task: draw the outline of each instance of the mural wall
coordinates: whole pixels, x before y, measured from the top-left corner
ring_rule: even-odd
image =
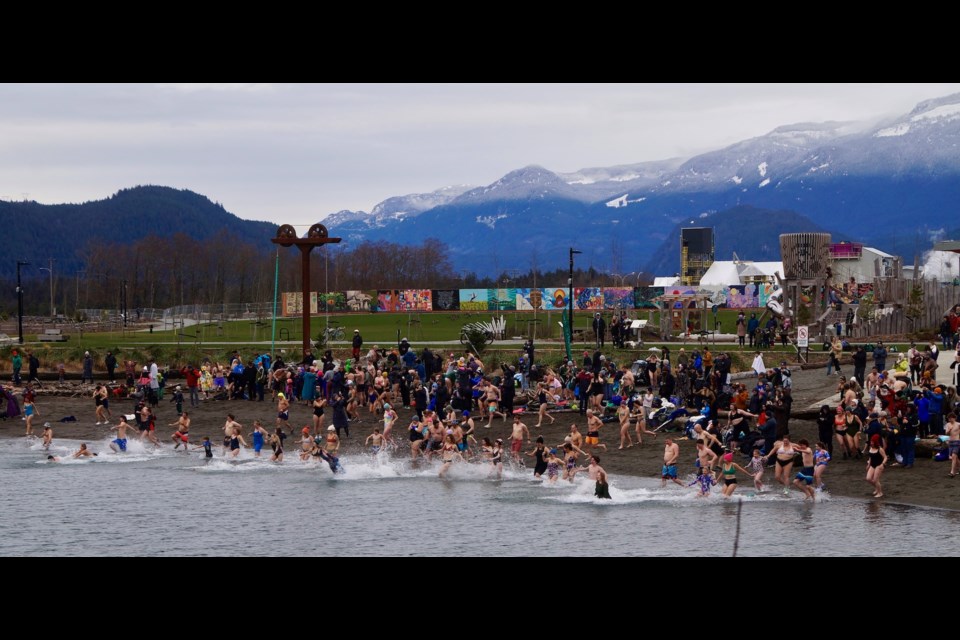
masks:
[[[568,291],[564,286],[538,288],[462,289],[437,290],[415,289],[352,290],[341,292],[311,293],[310,312],[314,314],[325,312],[364,312],[373,309],[380,312],[465,311],[469,312],[566,310]],[[611,287],[607,288],[591,287],[573,289],[576,309],[586,311],[614,311],[620,309],[653,310],[657,308],[653,300],[664,294],[691,295],[698,291],[695,287],[676,286],[672,287]],[[764,307],[773,290],[773,285],[765,284],[730,285],[712,293],[711,300],[720,307],[747,309]],[[302,295],[298,292],[282,293],[282,313],[286,316],[301,315]],[[872,284],[858,286],[857,297],[861,297],[872,291]],[[682,308],[685,304],[678,302],[674,307]]]

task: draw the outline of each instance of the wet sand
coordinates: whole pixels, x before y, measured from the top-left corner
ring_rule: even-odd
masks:
[[[918,458],[913,469],[887,468],[883,474],[884,497],[882,501],[960,510],[960,479],[948,479],[949,463]],[[34,419],[34,432],[39,435],[46,420],[53,424],[55,437],[103,442],[113,433],[108,427],[97,426],[92,399],[45,396],[41,393],[36,400],[41,416]],[[222,439],[222,427],[227,413],[233,413],[244,426],[244,434],[248,442],[253,421],[259,418],[270,432],[275,426],[276,410],[268,395],[266,402],[232,401],[202,401],[200,407],[190,410],[188,397],[185,408],[192,416],[191,443],[199,443],[205,435],[218,444]],[[619,424],[607,423],[601,431],[601,440],[609,449],[599,452],[602,466],[611,474],[659,478],[663,452],[663,434],[655,440],[645,435],[643,445],[619,451]],[[873,487],[864,481],[866,462],[833,459],[823,479],[830,494],[872,500]],[[821,367],[793,371],[795,413],[833,394],[838,378],[825,375]],[[561,444],[572,423],[585,433],[585,420],[573,412],[552,413],[557,423],[535,430],[536,412],[523,417],[533,436],[543,435],[548,445]],[[364,409],[361,422],[350,424],[351,437],[343,439],[343,452],[359,451],[364,440],[381,421]],[[176,411],[168,393],[158,406],[157,435],[164,447],[172,447],[171,436],[175,429],[166,425],[176,420]],[[793,439],[805,438],[812,443],[818,439],[815,422],[794,417],[790,420],[790,434]],[[398,426],[393,430],[400,447],[397,455],[409,455],[407,428],[412,411],[400,408]],[[312,411],[301,403],[292,407],[290,424],[294,429],[294,440],[298,439],[300,427],[311,424]],[[679,471],[683,474],[694,473],[694,444],[687,439],[678,439],[681,449]],[[509,424],[496,419],[492,428],[486,429],[477,421],[477,436],[509,439]],[[0,437],[23,437],[24,422],[18,419],[0,421]],[[133,401],[124,400],[110,403],[115,419],[120,412],[133,413]],[[740,491],[753,487],[749,478],[740,476]],[[68,415],[74,415],[79,422],[61,424],[57,420]],[[769,488],[773,486],[773,469],[769,468],[764,476]],[[287,455],[297,447],[287,438]],[[532,458],[527,458],[527,464],[532,470]]]

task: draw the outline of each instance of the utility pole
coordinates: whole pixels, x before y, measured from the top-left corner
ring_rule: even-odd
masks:
[[[55,319],[54,294],[54,276],[53,267],[54,259],[49,257],[49,267],[39,267],[40,270],[45,270],[49,272],[50,280],[50,315],[51,319]]]
[[[573,313],[574,291],[573,285],[574,265],[574,255],[583,253],[570,246],[569,253],[569,267],[568,290],[568,317],[567,322],[568,326],[566,331],[567,337],[566,349],[568,361],[572,359],[571,345],[573,338],[573,323],[574,317]]]
[[[18,341],[21,346],[24,342],[23,333],[23,291],[21,283],[21,266],[26,266],[30,264],[29,262],[17,260],[17,283],[18,305]]]

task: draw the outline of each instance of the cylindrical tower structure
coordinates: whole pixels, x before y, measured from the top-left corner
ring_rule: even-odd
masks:
[[[784,268],[784,277],[788,280],[808,280],[823,278],[830,263],[830,253],[831,235],[827,233],[793,233],[780,235],[780,242],[781,256]]]

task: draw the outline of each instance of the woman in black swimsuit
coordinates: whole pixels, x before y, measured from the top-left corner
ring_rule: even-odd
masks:
[[[547,464],[546,459],[547,451],[544,445],[544,438],[541,436],[536,439],[536,448],[525,455],[530,456],[534,456],[536,459],[534,470],[534,477],[538,479],[547,471]]]
[[[322,434],[325,420],[324,413],[324,408],[327,403],[326,398],[319,396],[314,399],[312,404],[313,408],[313,435],[317,435]]]
[[[887,456],[881,445],[881,436],[876,434],[871,437],[869,447],[867,451],[868,457],[868,461],[866,471],[866,481],[870,484],[874,486],[875,490],[873,497],[880,498],[884,495],[882,489],[880,480],[887,461]]]
[[[270,443],[273,453],[271,457],[271,461],[278,462],[282,462],[284,453],[283,448],[283,441],[286,436],[281,427],[277,427],[275,433],[271,438]]]

